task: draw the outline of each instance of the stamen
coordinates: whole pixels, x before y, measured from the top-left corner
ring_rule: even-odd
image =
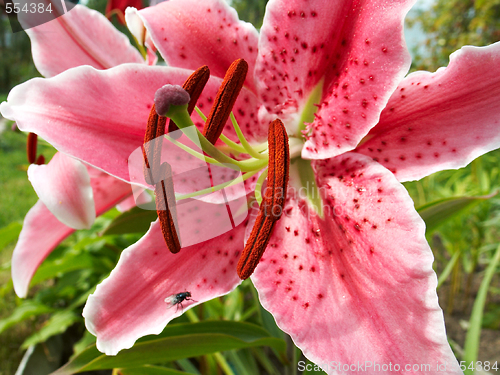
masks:
[[[284,126],[281,120],[277,119],[270,123],[268,135],[269,161],[267,181],[268,181],[266,189],[264,193],[263,205],[267,216],[274,216],[276,221],[281,217],[286,197],[286,190],[288,185],[290,157],[289,150],[288,137]]]
[[[194,72],[190,75],[183,85],[183,89],[189,93],[190,99],[187,110],[190,115],[193,111],[200,96],[205,86],[208,81],[210,76],[210,69],[206,65],[199,68]],[[169,120],[168,133],[171,133],[179,129],[173,120]]]
[[[45,158],[41,153],[36,160],[35,164],[37,165],[41,165],[45,164]]]
[[[161,164],[159,175],[163,178],[156,184],[155,191],[155,199],[158,217],[165,242],[169,250],[173,253],[178,253],[181,248],[180,240],[176,230],[177,226],[177,219],[176,204],[173,180],[171,166],[166,162]]]
[[[206,139],[213,144],[217,141],[229,117],[238,95],[242,88],[245,80],[248,69],[248,65],[246,61],[242,59],[238,59],[232,63],[228,70],[220,87],[211,110],[204,127],[203,134]]]
[[[237,273],[242,280],[247,279],[253,273],[259,262],[267,246],[276,222],[280,219],[285,204],[289,173],[290,157],[289,153],[288,138],[285,127],[281,121],[278,119],[272,122],[269,127],[268,139],[269,147],[269,160],[267,186],[261,206],[258,215],[237,266]]]
[[[153,104],[149,115],[147,127],[144,140],[143,155],[145,163],[144,166],[144,176],[147,183],[154,186],[158,180],[157,172],[158,174],[161,158],[161,152],[163,136],[165,133],[166,117],[160,116],[157,113],[155,104]]]
[[[31,164],[35,163],[36,159],[37,149],[37,134],[33,133],[29,133],[28,135],[27,142],[27,156],[29,164]]]
[[[238,263],[237,268],[238,277],[243,280],[249,278],[254,271],[265,251],[275,225],[276,221],[270,217],[265,215],[264,210],[260,210],[249,237]]]

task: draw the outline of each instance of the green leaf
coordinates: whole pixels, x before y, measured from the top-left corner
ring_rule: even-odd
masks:
[[[83,269],[91,269],[93,265],[92,257],[88,254],[82,253],[67,252],[63,257],[53,260],[47,260],[39,267],[32,280],[30,285],[34,285],[44,280],[53,278],[59,275],[73,271]]]
[[[151,223],[157,219],[157,213],[153,210],[145,210],[138,207],[134,207],[118,216],[112,221],[102,234],[105,235],[113,235],[120,234],[146,232],[149,228]]]
[[[0,333],[1,333],[10,327],[33,316],[35,316],[54,311],[55,310],[45,305],[38,302],[32,301],[25,301],[15,309],[11,315],[4,319],[0,320]]]
[[[499,192],[495,192],[487,196],[459,197],[445,198],[426,204],[416,209],[426,224],[426,232],[430,233],[436,229],[447,220],[484,201],[489,199],[497,194]]]
[[[23,349],[25,349],[32,345],[34,345],[41,342],[45,342],[49,337],[65,332],[67,328],[77,321],[82,319],[81,316],[76,315],[73,311],[66,310],[57,312],[46,322],[40,330],[29,337],[24,341],[21,347]]]
[[[451,272],[455,266],[455,265],[460,257],[461,253],[458,251],[456,252],[455,252],[450,260],[447,264],[444,269],[439,276],[438,281],[438,283],[436,289],[440,288],[444,281],[446,281]]]
[[[122,375],[185,375],[189,373],[159,366],[146,365],[141,367],[127,368],[122,368],[117,371]]]
[[[22,224],[18,222],[12,222],[7,226],[0,229],[0,250],[4,249],[8,244],[16,240],[18,237],[20,233],[22,228]]]
[[[477,296],[474,303],[469,323],[470,323],[465,342],[464,351],[464,360],[468,369],[470,362],[471,363],[475,364],[478,356],[480,337],[483,313],[489,286],[494,275],[498,264],[500,263],[500,245],[499,245],[487,268],[483,279],[479,288]],[[473,374],[474,371],[467,369],[465,372],[466,375]]]
[[[79,372],[102,369],[139,367],[148,364],[162,363],[173,360],[204,355],[222,351],[267,345],[283,353],[287,349],[284,341],[270,336],[265,330],[258,326],[248,323],[225,321],[210,321],[206,322],[170,325],[158,336],[149,336],[141,339],[130,349],[122,351],[115,356],[107,356],[99,352],[94,344],[73,358],[64,366],[52,375],[67,375]]]

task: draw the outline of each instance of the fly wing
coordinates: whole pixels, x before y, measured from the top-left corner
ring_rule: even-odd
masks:
[[[167,309],[168,309],[174,306],[178,303],[178,299],[176,294],[169,296],[168,297],[164,299],[164,301],[167,305]]]

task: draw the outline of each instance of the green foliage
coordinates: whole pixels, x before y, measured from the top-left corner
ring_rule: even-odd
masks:
[[[415,17],[409,20],[410,24],[419,23],[428,37],[425,44],[426,54],[417,54],[413,64],[414,69],[434,71],[439,67],[448,65],[450,54],[465,45],[485,46],[500,40],[500,0],[436,0],[431,9],[419,12]]]
[[[226,350],[265,345],[271,346],[283,353],[286,346],[284,341],[272,337],[263,329],[258,326],[246,323],[223,321],[209,321],[207,322],[168,325],[159,336],[149,336],[142,339],[130,349],[122,351],[115,356],[107,356],[99,352],[94,345],[88,348],[76,356],[65,366],[53,374],[56,375],[66,375],[84,371],[125,367],[137,367],[149,364],[163,363],[174,360],[208,354]]]
[[[10,243],[16,241],[22,228],[22,224],[19,222],[11,222],[9,225],[0,229],[0,250],[4,248]]]
[[[457,216],[485,200],[490,199],[498,193],[495,193],[487,196],[483,196],[469,197],[469,196],[445,198],[428,203],[418,209],[420,215],[426,224],[426,232],[430,233],[451,218]]]
[[[231,4],[237,11],[240,19],[252,23],[255,27],[259,29],[262,25],[265,8],[268,0],[233,0]]]
[[[466,337],[464,358],[467,368],[470,363],[475,363],[478,357],[479,345],[482,322],[484,306],[485,306],[489,286],[500,262],[500,245],[499,245],[487,268],[479,289],[478,294],[475,300],[470,320],[470,326]],[[466,369],[465,374],[469,375],[475,372]]]
[[[105,235],[122,234],[129,233],[146,232],[149,228],[151,223],[157,219],[157,215],[156,211],[148,210],[143,209],[138,207],[135,207],[130,210],[123,213],[114,219],[112,223],[107,227],[103,233]]]
[[[0,320],[0,334],[4,331],[12,326],[21,322],[31,317],[52,312],[54,309],[42,303],[35,301],[27,300],[22,303],[13,311],[11,315],[4,319]]]
[[[22,345],[21,349],[27,349],[29,346],[44,342],[51,337],[57,334],[65,332],[67,328],[77,321],[82,320],[82,317],[77,315],[75,312],[67,310],[69,311],[61,311],[54,313],[48,321],[36,332],[26,339]]]
[[[28,163],[26,153],[26,134],[19,132],[10,130],[10,123],[7,129],[0,133],[0,172],[1,176],[0,183],[0,190],[2,193],[2,198],[0,201],[0,229],[14,221],[22,220],[25,214],[38,199],[27,178],[27,172]],[[55,151],[52,147],[48,147],[46,144],[39,142],[38,153],[44,155],[46,160],[50,160]]]
[[[405,184],[428,226],[427,236],[435,255],[437,272],[439,277],[438,288],[447,285],[448,292],[445,299],[441,299],[440,303],[446,313],[451,314],[456,310],[469,311],[473,306],[463,359],[471,361],[477,353],[483,316],[489,317],[489,322],[495,322],[490,313],[496,311],[496,304],[486,305],[487,292],[494,274],[498,274],[496,265],[498,253],[494,254],[500,238],[500,198],[496,195],[500,187],[498,160],[500,156],[500,151],[496,150],[477,159],[465,168],[436,173],[419,181],[410,182]],[[477,295],[474,299],[474,279],[480,279],[483,285]],[[487,268],[487,276],[483,277],[481,270]]]
[[[37,71],[31,58],[31,51],[29,38],[24,32],[12,33],[8,19],[4,14],[0,14],[0,94],[7,93],[13,87],[31,78],[39,76]]]

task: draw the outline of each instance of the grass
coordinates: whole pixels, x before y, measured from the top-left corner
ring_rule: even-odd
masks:
[[[27,172],[28,163],[26,153],[26,134],[19,132],[10,131],[10,125],[7,125],[7,129],[0,134],[0,169],[2,178],[0,181],[0,191],[2,192],[0,202],[0,229],[13,221],[22,220],[25,215],[38,199],[32,187],[27,178]],[[48,160],[54,152],[51,147],[39,145],[38,152],[43,154]]]

